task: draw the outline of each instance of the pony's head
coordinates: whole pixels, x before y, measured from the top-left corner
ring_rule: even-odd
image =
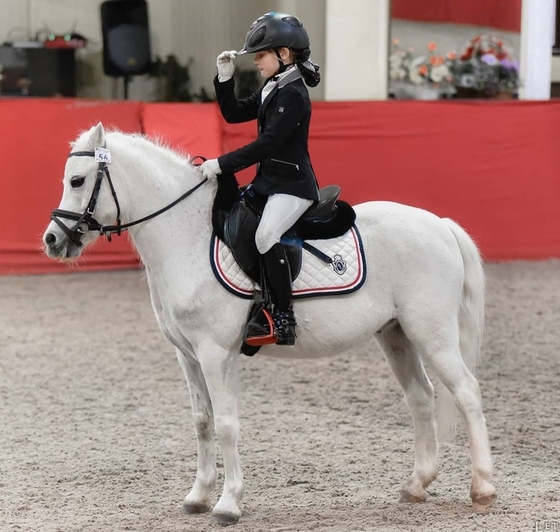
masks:
[[[53,212],[52,219],[43,237],[46,252],[49,257],[63,260],[76,258],[81,254],[81,250],[99,237],[100,233],[95,230],[96,224],[100,226],[112,224],[117,216],[117,206],[111,195],[111,185],[103,182],[108,180],[108,162],[111,156],[106,152],[106,135],[103,126],[100,122],[98,125],[80,135],[73,144],[66,164],[63,181],[63,195],[58,209]]]

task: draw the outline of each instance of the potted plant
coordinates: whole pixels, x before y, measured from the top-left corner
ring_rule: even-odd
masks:
[[[455,57],[449,66],[458,97],[463,98],[511,98],[515,97],[520,86],[519,65],[517,61],[513,59],[512,53],[503,40],[496,37],[486,35],[476,37],[469,41],[459,56]]]

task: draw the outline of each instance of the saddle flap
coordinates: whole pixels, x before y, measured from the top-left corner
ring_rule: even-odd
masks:
[[[234,205],[226,217],[224,224],[224,242],[229,247],[234,258],[244,272],[253,280],[260,283],[260,256],[255,243],[255,235],[259,222],[259,218],[251,207],[243,200]],[[302,247],[291,240],[284,243],[293,279],[297,278],[301,269],[302,257]]]
[[[254,237],[258,224],[258,219],[253,210],[248,207],[245,202],[242,201],[235,204],[226,217],[224,224],[224,237],[226,245],[230,248],[235,259],[244,271],[253,275],[258,279],[259,275],[259,254],[256,246]]]
[[[302,216],[299,221],[304,222],[311,223],[327,221],[331,219],[335,216],[337,208],[335,204],[340,194],[341,188],[337,185],[330,185],[319,190],[320,197],[319,202],[308,209]]]

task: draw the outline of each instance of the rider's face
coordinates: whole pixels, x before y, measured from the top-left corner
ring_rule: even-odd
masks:
[[[263,78],[268,78],[276,74],[279,68],[280,64],[278,59],[274,50],[267,50],[255,53],[254,63],[257,67],[259,69],[260,73]],[[279,51],[281,56],[286,55],[285,50],[289,58],[289,52],[285,47]]]

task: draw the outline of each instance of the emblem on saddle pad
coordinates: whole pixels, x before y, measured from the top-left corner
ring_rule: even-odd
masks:
[[[339,275],[343,275],[347,270],[347,264],[340,255],[336,254],[333,258],[332,265],[333,271]]]

